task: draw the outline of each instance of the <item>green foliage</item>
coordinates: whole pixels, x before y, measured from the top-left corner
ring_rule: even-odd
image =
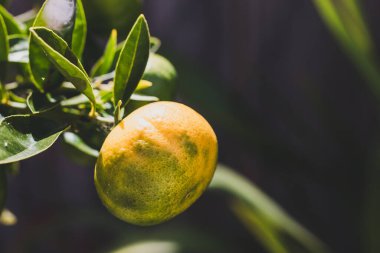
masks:
[[[331,0],[314,0],[314,3],[321,17],[335,38],[340,44],[342,48],[350,58],[352,62],[362,76],[366,80],[366,84],[380,103],[380,66],[375,55],[375,44],[372,39],[369,29],[365,21],[363,13],[359,5],[360,1],[356,0],[335,1]],[[363,225],[362,239],[363,243],[363,252],[380,252],[380,243],[378,239],[380,232],[379,226],[380,222],[378,215],[380,211],[380,206],[378,198],[379,194],[378,187],[375,187],[380,178],[379,169],[379,154],[377,150],[374,154],[370,154],[369,163],[370,166],[368,174],[368,187],[365,192],[364,200],[362,221]],[[377,148],[380,142],[377,140]]]
[[[64,140],[81,151],[95,156],[105,137],[112,127],[115,108],[113,98],[122,99],[125,104],[129,100],[136,102],[146,103],[157,101],[156,97],[139,94],[134,94],[135,88],[138,92],[152,86],[150,82],[141,80],[149,54],[149,32],[147,23],[144,17],[140,15],[118,53],[116,30],[112,32],[104,54],[94,66],[90,79],[80,59],[83,52],[86,39],[87,27],[86,17],[81,1],[77,1],[75,5],[71,5],[69,0],[58,4],[61,0],[49,0],[44,3],[35,18],[29,32],[23,29],[24,25],[19,23],[1,5],[0,12],[5,18],[0,21],[2,26],[7,28],[1,29],[1,42],[4,65],[7,61],[20,67],[8,78],[14,78],[14,82],[2,84],[0,91],[1,98],[0,113],[6,117],[2,122],[0,134],[8,135],[12,133],[18,133],[11,139],[5,139],[8,148],[11,142],[15,148],[10,150],[2,148],[0,163],[6,163],[26,159],[43,151],[54,143],[64,129],[60,128],[52,132],[45,129],[48,134],[39,133],[34,125],[37,118],[47,120],[40,115],[49,115],[51,122],[65,122],[65,126],[70,125],[75,132],[65,134]],[[67,12],[63,17],[59,16],[62,6],[66,8]],[[103,134],[98,134],[98,141],[88,136],[98,132]],[[24,140],[30,141],[28,148],[22,149]],[[119,117],[123,118],[125,114],[124,108],[120,108]],[[33,138],[39,134],[45,138],[39,139]],[[113,64],[118,56],[117,67]],[[115,76],[115,85],[111,82]],[[127,111],[132,111],[128,106]],[[13,33],[7,34],[7,30]]]
[[[85,14],[82,2],[81,0],[77,0],[76,3],[76,15],[75,22],[73,30],[72,39],[72,50],[76,56],[80,59],[81,59],[85,46],[86,42],[87,30],[87,23]]]
[[[19,35],[15,36],[8,36],[8,40],[10,45],[9,55],[8,56],[8,61],[12,63],[16,63],[22,65],[22,64],[26,64],[29,62],[28,41],[27,37],[24,35]]]
[[[116,66],[114,84],[114,100],[116,104],[120,99],[125,106],[136,87],[144,72],[148,60],[150,44],[149,40],[150,36],[148,26],[144,16],[142,14],[137,20],[125,42],[120,53]]]
[[[48,59],[65,78],[69,81],[81,92],[89,98],[91,102],[95,103],[95,99],[92,88],[90,79],[79,60],[71,50],[66,42],[60,37],[51,30],[43,27],[35,27],[31,29],[31,38],[40,48],[47,57]]]
[[[85,154],[89,155],[89,156],[97,158],[99,154],[99,151],[96,150],[87,145],[79,136],[71,132],[65,132],[64,135],[64,139],[66,143],[71,145],[77,149]]]
[[[231,208],[245,225],[252,231],[267,249],[271,253],[301,252],[320,253],[328,252],[327,248],[319,240],[287,214],[286,212],[267,196],[256,186],[243,177],[224,165],[219,164],[213,179],[210,185],[211,189],[216,189],[224,191],[235,197]],[[295,243],[299,249],[294,251]],[[291,244],[286,238],[293,239]]]
[[[0,14],[3,18],[5,22],[8,32],[10,35],[15,34],[24,34],[25,32],[25,26],[17,21],[16,20],[1,4],[0,7]]]
[[[375,48],[368,28],[357,0],[334,1],[332,0],[314,0],[314,3],[322,18],[334,36],[351,59],[353,63],[367,81],[367,84],[375,96],[380,100],[380,68],[374,56]]]
[[[94,65],[91,71],[91,77],[93,77],[103,75],[108,73],[112,66],[115,56],[117,48],[117,32],[116,30],[112,30],[110,37],[107,44],[103,55]]]
[[[36,155],[44,151],[50,147],[67,127],[67,123],[57,122],[48,117],[43,114],[36,114],[34,115],[17,115],[4,118],[0,123],[0,164],[4,164],[16,162]]]
[[[118,121],[137,108],[150,102],[173,99],[177,81],[177,73],[170,61],[156,53],[160,44],[159,39],[150,37],[147,21],[143,15],[133,16],[140,11],[140,1],[134,0],[127,2],[138,5],[128,18],[133,17],[134,24],[124,42],[117,46],[117,30],[112,31],[102,56],[91,68],[90,77],[84,67],[91,63],[81,61],[86,43],[87,27],[86,15],[83,8],[90,9],[91,3],[78,1],[47,0],[37,14],[30,29],[24,29],[30,24],[21,24],[0,5],[0,62],[17,66],[14,71],[9,71],[1,77],[4,83],[0,85],[0,166],[8,165],[40,154],[53,145],[62,134],[65,142],[83,154],[96,158],[103,142],[109,132]],[[322,243],[287,214],[250,182],[223,166],[219,166],[211,187],[227,191],[234,199],[232,209],[243,223],[248,227],[270,252],[326,252]],[[5,170],[0,169],[0,210],[4,204],[6,186],[5,179]],[[283,239],[289,237],[303,251],[294,251],[294,245]],[[65,14],[55,6],[65,6]],[[105,3],[103,1],[93,1],[94,6]],[[203,91],[203,96],[209,96],[212,92]],[[220,111],[220,107],[216,103],[215,108]]]
[[[1,14],[0,15],[0,62],[3,62],[8,60],[9,48],[8,35],[7,28],[5,24],[4,20]]]
[[[75,16],[75,6],[71,1],[51,0],[47,0],[42,6],[36,16],[32,27],[45,27],[50,29],[59,34],[67,42],[71,44],[72,33],[74,28]],[[29,44],[29,60],[31,79],[32,81],[41,92],[54,88],[59,85],[62,79],[58,72],[54,69],[45,54],[43,49],[38,45],[36,40],[30,39]],[[59,13],[66,13],[63,16]]]

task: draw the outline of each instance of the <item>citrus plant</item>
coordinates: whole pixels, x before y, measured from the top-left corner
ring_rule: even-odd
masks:
[[[98,150],[107,135],[108,136],[100,152],[95,172],[95,183],[100,197],[111,212],[121,219],[137,224],[155,224],[169,219],[189,207],[201,194],[210,182],[216,166],[217,154],[217,147],[215,134],[204,118],[186,106],[176,103],[153,103],[135,111],[122,121],[125,116],[142,104],[133,103],[131,111],[129,105],[132,101],[146,103],[172,99],[175,90],[176,72],[172,64],[163,57],[150,50],[151,45],[148,25],[143,15],[138,17],[127,38],[118,47],[117,38],[117,29],[112,31],[103,55],[94,65],[89,74],[84,68],[81,60],[86,38],[86,21],[81,1],[70,1],[50,0],[45,2],[29,28],[19,23],[3,9],[2,20],[3,65],[7,68],[15,67],[15,72],[7,71],[3,73],[1,114],[3,118],[0,126],[2,139],[0,163],[5,164],[19,161],[36,155],[46,150],[64,133],[66,142],[91,155],[98,156]],[[97,135],[96,141],[87,138],[95,133],[90,128],[99,128],[103,130],[103,135]],[[152,43],[154,51],[157,45]],[[25,56],[18,60],[19,55]],[[56,15],[61,12],[65,15]]]
[[[147,21],[141,13],[141,2],[137,0],[115,1],[104,8],[106,1],[56,0],[46,0],[34,15],[25,15],[21,18],[10,14],[4,6],[0,4],[0,212],[4,207],[6,196],[6,174],[21,161],[37,155],[47,150],[60,138],[76,150],[75,154],[84,154],[94,158],[94,182],[100,199],[109,211],[121,220],[138,225],[152,225],[164,222],[183,212],[196,201],[211,183],[212,189],[220,189],[234,197],[232,210],[262,243],[269,252],[292,252],[291,247],[304,250],[296,252],[326,252],[325,246],[316,238],[288,215],[250,182],[223,165],[217,165],[218,145],[216,135],[206,119],[189,107],[173,101],[176,89],[177,71],[170,61],[157,53],[160,43],[157,38],[151,37]],[[95,63],[86,61],[87,47],[87,22],[85,8],[89,11],[92,24],[103,8],[106,16],[115,11],[116,2],[130,10],[126,23],[121,23],[119,18],[108,20],[117,28],[111,31],[100,58]],[[99,25],[99,34],[103,34],[105,28]],[[126,36],[120,36],[124,30],[128,30]]]

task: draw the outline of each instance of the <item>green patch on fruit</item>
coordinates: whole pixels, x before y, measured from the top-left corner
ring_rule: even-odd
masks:
[[[189,155],[189,157],[194,158],[198,153],[198,148],[196,144],[190,140],[190,138],[187,134],[183,134],[180,139],[181,139],[181,144],[184,148],[187,155]]]

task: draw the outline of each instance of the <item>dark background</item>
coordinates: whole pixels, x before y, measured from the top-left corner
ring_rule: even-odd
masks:
[[[208,119],[215,128],[220,142],[220,161],[231,166],[256,183],[299,221],[330,246],[334,252],[361,252],[363,241],[362,228],[363,206],[367,195],[369,158],[373,153],[379,130],[377,103],[364,81],[322,22],[311,1],[305,0],[282,1],[277,0],[144,0],[144,8],[152,33],[163,41],[161,53],[171,59],[179,73],[179,100],[195,108]],[[153,228],[138,228],[120,222],[107,213],[100,203],[94,188],[92,166],[81,166],[69,160],[64,145],[56,145],[47,153],[23,162],[20,175],[10,178],[8,208],[14,211],[20,221],[16,227],[0,227],[0,252],[102,252],[139,239],[159,238],[170,239],[175,238],[189,245],[199,244],[203,251],[189,250],[190,252],[264,252],[258,243],[230,212],[227,205],[228,199],[219,193],[207,192],[189,211],[170,222]],[[375,0],[363,1],[363,8],[376,45],[379,41],[379,2]],[[31,2],[16,0],[12,12],[19,13],[30,8]]]

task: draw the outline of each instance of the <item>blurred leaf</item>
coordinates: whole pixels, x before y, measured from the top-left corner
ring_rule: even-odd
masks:
[[[139,253],[143,252],[156,253],[179,253],[181,252],[180,247],[177,242],[167,241],[144,241],[135,243],[110,252],[115,253]]]
[[[254,214],[249,206],[243,202],[237,200],[232,207],[232,208],[235,213],[240,219],[243,224],[250,230],[265,247],[269,252],[276,253],[286,253],[288,252],[286,248],[281,241],[281,239],[278,233],[276,233],[275,229],[268,224],[265,219],[261,217]]]
[[[359,5],[359,1],[355,0],[336,1],[330,0],[314,0],[314,3],[322,19],[348,55],[357,69],[366,80],[367,85],[380,103],[380,66],[378,60],[375,55],[375,47],[368,28],[363,16],[363,13]],[[380,231],[379,227],[380,221],[378,214],[380,210],[380,205],[378,204],[379,190],[377,186],[380,177],[378,162],[375,162],[377,166],[371,166],[368,175],[368,188],[364,196],[365,201],[364,206],[363,217],[364,231],[362,232],[364,244],[364,252],[380,252],[380,244],[378,238]],[[379,157],[377,149],[375,157]]]
[[[155,53],[160,49],[161,45],[161,40],[159,38],[155,37],[152,37],[151,35],[150,40],[150,51],[151,53]]]
[[[99,90],[95,89],[94,92],[95,97],[97,104],[95,105],[99,108],[104,109],[106,105],[107,101],[109,103],[112,98],[112,92],[107,90]],[[82,94],[75,96],[65,99],[60,102],[61,105],[66,107],[71,106],[76,106],[81,105],[90,104],[90,102],[87,97]]]
[[[0,167],[0,213],[1,213],[4,207],[6,199],[7,187],[6,169],[1,166]]]
[[[159,98],[152,96],[142,95],[136,94],[132,94],[130,99],[134,101],[150,102],[154,102],[159,101]]]
[[[29,61],[29,46],[28,39],[24,37],[10,37],[9,40],[10,48],[9,52],[8,59],[9,62],[18,63],[28,63]]]
[[[67,124],[50,119],[42,114],[36,114],[34,115],[20,115],[5,117],[0,123],[0,164],[5,164],[14,162],[29,158],[42,152],[49,148],[57,139],[67,126]]]
[[[3,18],[1,14],[0,15],[0,62],[3,61],[7,61],[8,59],[9,49],[8,34],[6,26]]]
[[[281,240],[286,235],[304,247],[305,251],[301,252],[310,252],[317,253],[328,252],[324,244],[287,214],[286,212],[252,183],[229,168],[219,164],[210,186],[211,188],[222,190],[230,194],[238,200],[246,204],[244,207],[242,204],[235,205],[234,209],[243,221],[248,222],[246,225],[251,227],[252,230],[257,231],[261,240],[270,252],[276,253],[281,252],[286,248],[286,252],[292,252],[286,242]],[[273,240],[278,243],[273,245]]]
[[[120,99],[124,105],[125,105],[136,88],[142,76],[148,60],[149,54],[149,38],[150,38],[148,25],[143,14],[137,20],[126,40],[122,49],[116,66],[114,84],[114,101],[116,105]]]
[[[33,8],[29,10],[20,14],[15,17],[16,20],[20,23],[24,24],[26,32],[33,24],[38,12],[38,10],[37,8]]]
[[[37,14],[32,27],[45,27],[50,29],[59,34],[67,43],[71,43],[72,32],[74,27],[75,13],[75,2],[72,0],[46,0]],[[44,53],[44,50],[38,46],[35,40],[30,39],[29,50],[29,55],[31,80],[40,91],[42,92],[49,89],[49,88],[58,86],[61,81],[61,77],[58,72],[53,69],[51,63]]]
[[[1,81],[1,78],[3,78],[2,73],[0,70],[0,103],[6,103],[8,100],[8,95],[4,86]],[[3,117],[0,113],[0,121]]]
[[[87,145],[79,136],[71,132],[65,132],[63,135],[65,142],[69,144],[77,149],[82,152],[92,157],[93,157],[97,158],[99,154],[99,151],[96,150]]]
[[[108,73],[112,66],[112,64],[114,60],[117,44],[117,32],[114,28],[111,33],[110,37],[108,41],[104,52],[100,59],[95,63],[91,71],[91,77],[93,77],[103,75]]]
[[[58,103],[54,101],[52,101],[48,98],[48,94],[37,92],[39,91],[37,91],[29,94],[26,100],[26,103],[28,107],[33,114],[49,110],[58,105]]]
[[[32,38],[41,48],[47,56],[48,58],[65,78],[69,81],[81,92],[88,97],[93,104],[95,104],[95,99],[93,91],[90,80],[82,65],[79,60],[75,55],[70,49],[65,41],[52,31],[46,28],[42,27],[35,27],[31,29]]]
[[[12,212],[7,209],[4,209],[0,214],[0,224],[7,226],[12,226],[16,224],[17,222],[17,218]]]
[[[76,15],[76,5],[74,0],[46,0],[38,12],[34,21],[33,27],[38,27],[42,26],[50,29],[59,34],[66,42],[71,43],[72,34],[74,27]]]
[[[13,16],[13,15],[6,10],[1,4],[0,6],[0,15],[4,17],[3,18],[7,28],[9,34],[25,34],[25,30],[22,24],[17,21]]]
[[[124,235],[119,239],[122,239],[111,248],[117,251],[124,249],[129,249],[133,248],[137,245],[141,248],[142,252],[157,252],[147,246],[152,242],[170,242],[177,245],[177,251],[182,253],[186,252],[197,253],[215,252],[222,253],[238,252],[245,247],[236,243],[239,243],[230,237],[228,241],[214,233],[216,230],[205,230],[203,226],[197,227],[197,224],[190,220],[189,223],[168,223],[156,229],[126,231],[122,229]],[[146,249],[143,245],[147,245]],[[163,252],[167,253],[167,251],[163,251]]]
[[[26,102],[25,98],[24,98],[20,96],[19,96],[13,92],[12,91],[8,91],[9,97],[13,102],[21,103],[25,103]]]
[[[82,94],[66,99],[62,100],[60,104],[63,106],[73,106],[77,105],[90,103],[90,102],[87,97]]]
[[[0,168],[5,169],[6,173],[12,176],[16,176],[19,175],[20,167],[20,162],[14,162],[16,163],[5,164],[0,166]]]
[[[148,88],[152,86],[153,85],[152,82],[145,80],[141,80],[135,90],[135,92],[137,92]]]
[[[320,15],[327,26],[351,59],[353,63],[366,80],[369,87],[377,98],[380,101],[380,67],[374,58],[374,46],[369,31],[365,22],[361,11],[356,0],[335,1],[331,0],[313,0],[314,3]]]
[[[84,49],[86,43],[87,27],[87,23],[85,13],[83,7],[82,1],[81,0],[77,0],[76,3],[76,15],[74,28],[72,36],[72,47],[71,47],[74,54],[80,59],[81,59]]]

